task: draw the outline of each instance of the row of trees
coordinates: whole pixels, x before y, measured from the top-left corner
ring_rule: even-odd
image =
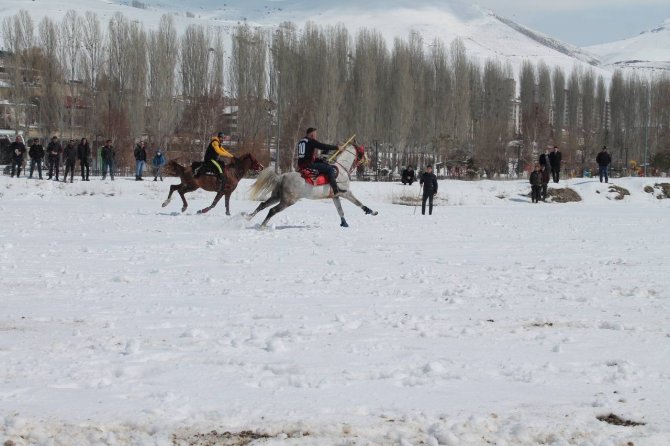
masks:
[[[389,45],[379,32],[364,29],[352,36],[344,26],[322,28],[310,23],[301,29],[287,22],[272,30],[239,25],[229,37],[219,30],[192,24],[179,36],[171,16],[164,16],[157,30],[151,31],[117,13],[104,27],[94,12],[81,16],[70,10],[60,22],[45,17],[36,28],[25,11],[5,19],[2,27],[4,43],[12,56],[12,101],[26,123],[37,122],[47,134],[111,136],[118,144],[130,146],[133,139],[145,135],[154,143],[198,157],[209,134],[231,124],[223,121],[222,109],[227,105],[237,107],[235,139],[240,149],[269,157],[270,150],[278,146],[281,169],[291,168],[295,143],[307,126],[317,126],[324,140],[343,140],[355,132],[359,141],[379,147],[379,167],[414,161],[417,153],[427,153],[433,159],[460,163],[472,158],[489,173],[507,172],[511,158],[529,162],[547,145],[561,145],[565,158],[577,166],[604,144],[639,161],[647,140],[652,153],[670,149],[670,79],[662,77],[651,79],[616,72],[610,82],[588,70],[574,68],[570,73],[539,63],[525,62],[516,76],[511,65],[495,60],[477,61],[469,57],[458,39],[448,46],[439,40],[427,42],[416,32]]]

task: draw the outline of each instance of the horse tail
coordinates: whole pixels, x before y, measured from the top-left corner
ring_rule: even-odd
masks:
[[[276,173],[272,168],[265,168],[259,175],[256,181],[252,185],[249,192],[250,199],[254,201],[263,200],[279,186],[281,182],[281,176]]]

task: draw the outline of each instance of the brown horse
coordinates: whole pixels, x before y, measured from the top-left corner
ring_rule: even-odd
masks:
[[[216,206],[219,200],[225,195],[226,215],[230,215],[229,204],[230,197],[232,193],[236,188],[239,182],[246,174],[250,170],[258,171],[263,170],[263,166],[250,154],[246,154],[239,158],[235,158],[228,164],[224,170],[226,177],[226,183],[223,191],[219,191],[220,185],[218,175],[204,174],[194,178],[193,166],[183,166],[174,160],[169,161],[167,167],[180,177],[182,183],[170,186],[170,191],[168,197],[161,207],[165,207],[170,203],[173,192],[177,191],[183,202],[182,212],[186,211],[188,204],[185,198],[185,194],[201,188],[207,191],[217,193],[211,205],[203,209],[198,211],[198,213],[206,213]]]

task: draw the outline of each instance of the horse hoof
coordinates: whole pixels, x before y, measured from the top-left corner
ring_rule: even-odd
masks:
[[[230,212],[227,211],[226,214],[228,216],[232,215],[230,213]]]
[[[186,211],[187,208],[185,207],[184,206],[181,210],[182,213]]]
[[[348,223],[344,220],[343,219],[340,226],[342,227],[346,227],[345,228],[349,227]]]
[[[167,206],[168,204],[168,202],[164,202],[162,205],[163,208]]]
[[[376,216],[378,215],[378,212],[377,211],[373,211],[371,215]]]

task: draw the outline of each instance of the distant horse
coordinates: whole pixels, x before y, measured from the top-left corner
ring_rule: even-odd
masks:
[[[258,200],[270,194],[270,198],[259,205],[252,213],[247,216],[249,220],[262,210],[277,203],[275,207],[271,208],[261,226],[265,227],[270,219],[275,215],[303,198],[312,199],[321,199],[332,198],[341,219],[341,227],[348,227],[339,198],[345,198],[363,210],[366,214],[377,215],[377,213],[361,203],[350,191],[350,175],[365,159],[365,154],[363,146],[358,147],[349,143],[338,150],[334,158],[333,165],[338,168],[337,183],[340,192],[337,198],[333,196],[332,189],[326,177],[322,175],[316,178],[310,177],[306,173],[292,172],[279,175],[270,169],[264,170],[250,189],[251,200]]]
[[[220,185],[218,175],[203,174],[194,178],[194,167],[202,163],[195,163],[191,166],[183,166],[174,160],[169,161],[167,170],[171,170],[182,179],[180,184],[170,186],[170,191],[168,197],[161,207],[165,207],[170,203],[172,195],[177,190],[184,204],[180,212],[185,212],[188,206],[185,196],[186,193],[192,192],[200,188],[210,192],[218,192],[211,205],[197,212],[200,213],[206,213],[216,206],[220,199],[225,195],[226,215],[230,215],[229,203],[231,194],[236,188],[239,182],[246,174],[249,170],[260,171],[264,167],[250,154],[246,154],[239,158],[233,158],[232,162],[226,166],[224,173],[226,176],[226,183],[223,191],[219,191]]]

